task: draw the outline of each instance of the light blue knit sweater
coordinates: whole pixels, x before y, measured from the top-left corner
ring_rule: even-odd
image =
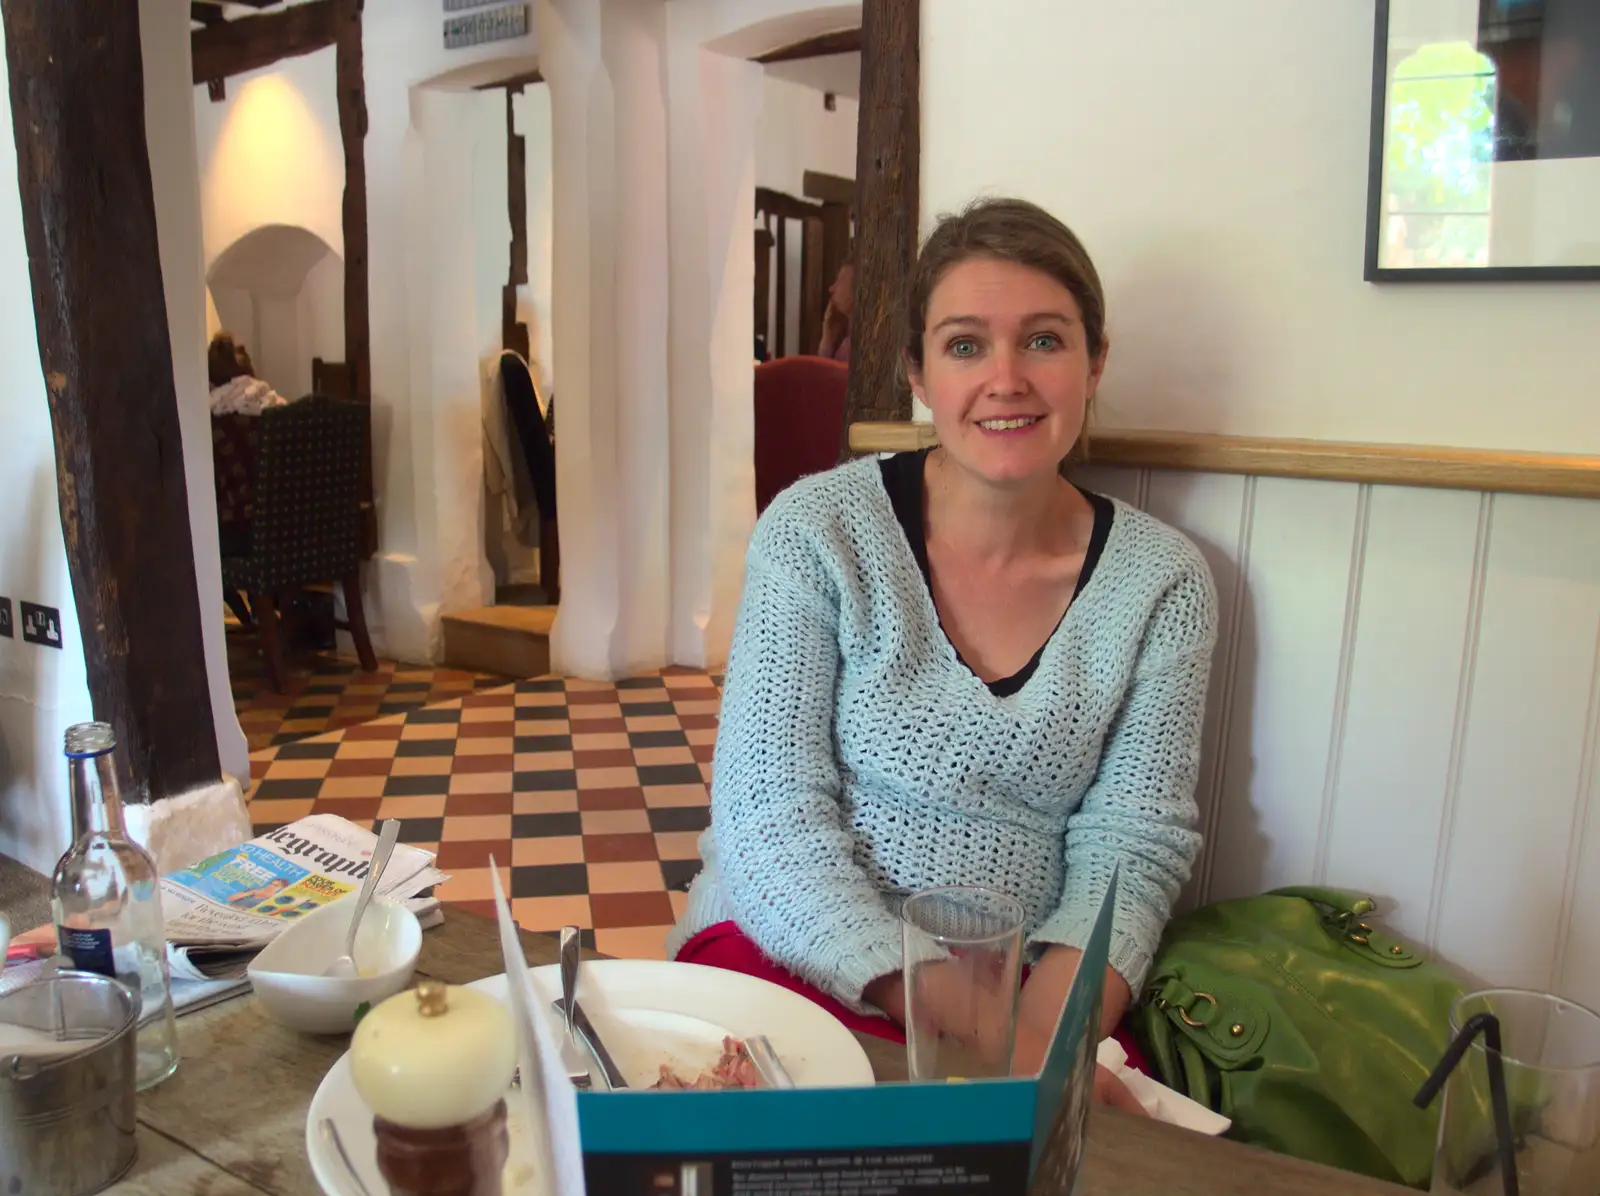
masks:
[[[732,919],[770,958],[855,1008],[870,980],[901,967],[899,904],[908,893],[937,884],[982,884],[1015,895],[1026,909],[1030,952],[1050,944],[1083,945],[1114,865],[1122,864],[1110,960],[1136,993],[1199,847],[1194,789],[1217,606],[1211,574],[1193,544],[1167,526],[1120,501],[1099,564],[1045,648],[1036,673],[1013,697],[998,698],[962,663],[940,627],[931,596],[891,506],[876,460],[868,458],[803,481],[779,496],[759,520],[748,551],[745,585],[730,660],[714,764],[710,826],[699,844],[706,866],[691,888],[686,914],[669,938],[669,956],[704,927]]]

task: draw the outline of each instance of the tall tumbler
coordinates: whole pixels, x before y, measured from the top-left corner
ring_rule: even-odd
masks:
[[[1514,1190],[1519,1196],[1591,1196],[1600,1191],[1600,1014],[1554,995],[1525,990],[1497,989],[1468,993],[1453,1004],[1450,1016],[1452,1039],[1474,1018],[1487,1013],[1498,1022],[1506,1104],[1509,1108],[1510,1142],[1501,1142],[1491,1096],[1490,1054],[1483,1035],[1478,1036],[1446,1080],[1432,1186],[1433,1196],[1501,1196]],[[1506,1161],[1514,1163],[1515,1181],[1507,1184]]]
[[[1024,910],[1016,898],[982,887],[948,886],[921,891],[906,899],[901,911],[909,1075],[913,1081],[1004,1077],[1011,1071],[1022,960]]]

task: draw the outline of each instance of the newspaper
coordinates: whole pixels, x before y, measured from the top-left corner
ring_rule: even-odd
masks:
[[[377,836],[337,815],[316,814],[296,821],[162,878],[162,904],[175,997],[178,982],[235,981],[243,977],[250,958],[294,921],[357,890],[367,875]],[[434,866],[433,854],[398,843],[376,890],[381,895],[404,902],[449,879]]]

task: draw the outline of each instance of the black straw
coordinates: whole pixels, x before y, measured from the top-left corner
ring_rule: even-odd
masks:
[[[1491,1099],[1496,1130],[1498,1159],[1502,1176],[1504,1196],[1519,1196],[1519,1189],[1514,1144],[1501,1047],[1500,1023],[1495,1015],[1485,1012],[1469,1018],[1451,1042],[1441,1060],[1414,1098],[1415,1107],[1426,1108],[1431,1104],[1478,1035],[1482,1032],[1485,1042]]]

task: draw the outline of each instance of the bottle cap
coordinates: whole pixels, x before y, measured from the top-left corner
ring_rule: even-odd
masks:
[[[516,1065],[516,1040],[512,1018],[503,1003],[477,990],[425,981],[416,990],[395,994],[371,1010],[358,1024],[351,1046],[352,1078],[359,1093],[377,1116],[396,1125],[414,1129],[436,1129],[469,1123],[491,1109],[507,1093]]]
[[[114,729],[105,722],[87,722],[73,725],[67,728],[64,737],[64,753],[70,757],[92,757],[105,754],[115,749],[116,741]]]

